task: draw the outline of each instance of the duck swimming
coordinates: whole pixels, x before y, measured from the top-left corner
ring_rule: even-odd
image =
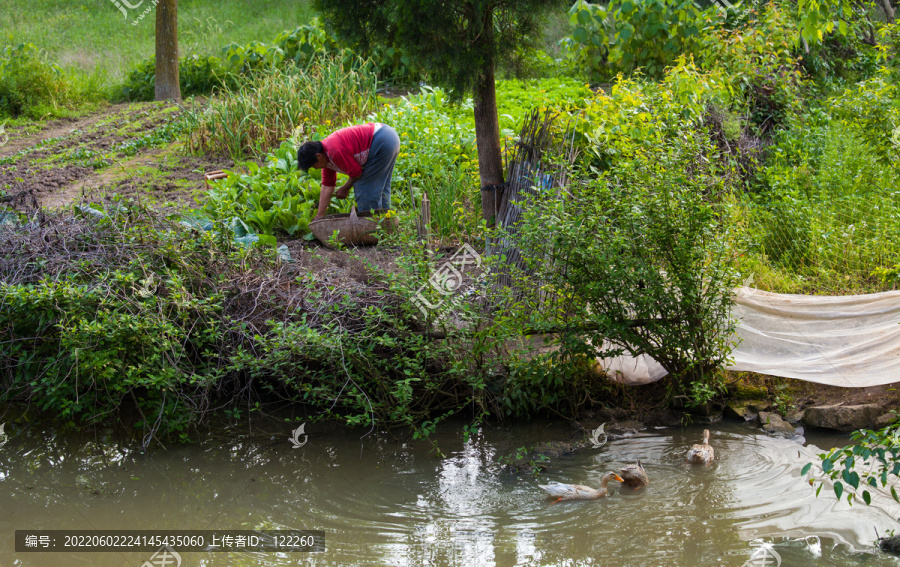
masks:
[[[624,485],[630,488],[637,489],[645,487],[649,485],[649,479],[638,457],[636,464],[628,465],[620,470]]]
[[[710,433],[708,429],[703,432],[703,444],[694,444],[687,453],[686,458],[688,462],[696,464],[710,464],[714,459],[714,450],[709,444]]]
[[[613,472],[608,472],[602,477],[599,489],[595,489],[581,485],[572,485],[555,482],[545,485],[538,485],[549,495],[557,498],[553,503],[561,501],[580,500],[592,500],[608,496],[607,485],[612,479],[620,482],[624,482],[622,477]]]

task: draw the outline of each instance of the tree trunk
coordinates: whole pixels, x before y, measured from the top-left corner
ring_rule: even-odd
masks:
[[[155,35],[156,39],[155,88],[155,100],[181,100],[179,72],[179,58],[177,34],[177,0],[159,0],[156,9],[156,22]]]
[[[895,11],[891,4],[891,0],[881,0],[881,5],[885,13],[887,22],[892,24],[895,20]]]
[[[479,75],[474,85],[474,115],[480,179],[482,187],[482,207],[483,217],[489,227],[493,227],[495,223],[496,208],[499,203],[497,189],[493,187],[503,183],[503,173],[494,74],[494,62],[492,54],[479,71]],[[493,15],[489,13],[484,16],[481,40],[488,46],[493,46]],[[485,52],[491,53],[492,49],[486,49]],[[485,189],[489,187],[493,190]]]

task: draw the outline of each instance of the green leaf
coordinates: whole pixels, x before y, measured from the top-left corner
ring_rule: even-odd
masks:
[[[871,497],[869,492],[867,491],[863,491],[862,496],[864,501],[866,505],[870,505],[871,503]]]
[[[851,486],[855,489],[859,487],[859,476],[856,472],[849,469],[844,469],[842,476],[845,481]]]
[[[822,467],[823,471],[827,473],[828,472],[832,470],[833,466],[833,464],[830,458],[825,458],[822,463]]]
[[[573,30],[573,38],[579,43],[584,44],[588,43],[590,39],[590,35],[587,29],[583,27],[578,27]]]
[[[838,481],[834,483],[834,487],[833,488],[835,493],[838,500],[840,499],[843,493],[844,488],[842,483]]]
[[[812,465],[812,463],[807,463],[801,470],[801,476],[806,476],[809,472],[810,469]]]

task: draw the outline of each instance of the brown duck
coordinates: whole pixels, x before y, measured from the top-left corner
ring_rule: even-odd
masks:
[[[645,487],[649,485],[649,479],[641,463],[639,457],[635,464],[628,465],[620,470],[621,476],[623,480],[623,484],[628,487],[633,489],[637,489]]]
[[[688,462],[696,464],[702,464],[709,465],[714,459],[714,450],[709,444],[710,433],[708,429],[703,432],[703,444],[694,444],[687,453],[686,458]]]

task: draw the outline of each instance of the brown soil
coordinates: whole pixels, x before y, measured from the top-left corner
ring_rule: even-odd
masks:
[[[73,130],[83,130],[92,126],[102,119],[115,109],[115,106],[111,106],[96,114],[82,118],[68,118],[53,120],[47,123],[35,133],[21,134],[27,128],[11,128],[6,131],[9,136],[9,142],[0,148],[0,159],[32,147],[42,141],[54,138],[59,138],[71,134]]]
[[[727,381],[732,384],[736,398],[747,397],[739,394],[755,389],[768,400],[773,400],[778,396],[782,396],[789,406],[799,409],[813,406],[834,405],[838,404],[845,405],[877,404],[886,411],[900,407],[900,382],[885,385],[862,388],[841,387],[824,385],[792,379],[782,378],[751,373],[730,373]]]
[[[143,147],[130,157],[121,151],[122,144],[152,133],[181,112],[170,103],[129,103],[109,106],[90,116],[76,119],[62,119],[49,122],[37,131],[22,128],[11,130],[9,142],[0,149],[0,194],[16,195],[26,193],[35,197],[40,205],[52,208],[61,207],[84,200],[97,201],[113,194],[136,197],[152,202],[176,202],[179,206],[196,207],[206,187],[204,172],[213,170],[233,168],[232,160],[221,160],[185,155],[177,141],[162,147]],[[79,157],[73,157],[71,152],[80,152]]]
[[[774,379],[787,383],[794,398],[793,404],[798,408],[827,405],[848,405],[877,404],[886,411],[900,407],[900,382],[886,385],[863,388],[845,388],[811,383],[798,380],[780,379]]]
[[[385,246],[368,246],[342,250],[331,249],[315,240],[295,239],[291,240],[279,240],[279,245],[283,244],[287,246],[296,267],[307,273],[317,281],[327,285],[333,285],[346,289],[377,284],[382,279],[379,274],[398,274],[401,269],[397,266],[398,250]],[[449,257],[457,249],[450,247],[444,247],[434,250],[439,263],[443,257]],[[472,283],[472,277],[478,275],[478,271],[465,274],[464,286]]]

